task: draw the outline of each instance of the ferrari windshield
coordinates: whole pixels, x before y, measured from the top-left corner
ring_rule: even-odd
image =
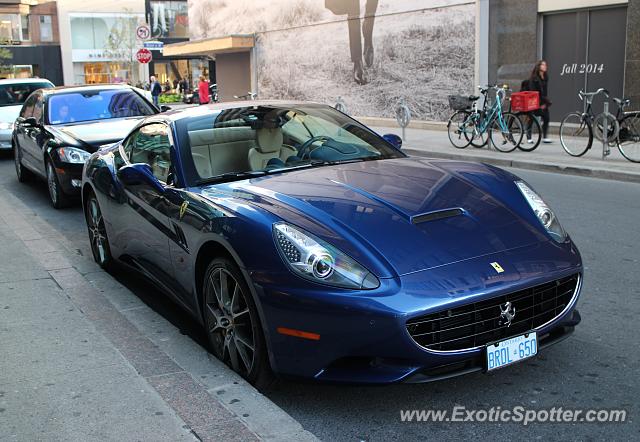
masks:
[[[111,119],[116,118],[145,116],[157,113],[147,100],[131,89],[124,88],[122,89],[90,89],[74,92],[70,92],[52,95],[48,101],[48,123],[53,125],[87,121]]]
[[[219,181],[255,176],[268,173],[347,162],[405,157],[402,153],[393,147],[383,139],[354,120],[328,106],[311,104],[304,104],[295,107],[277,106],[253,106],[203,113],[178,121],[176,126],[181,146],[187,146],[192,165],[200,181]]]

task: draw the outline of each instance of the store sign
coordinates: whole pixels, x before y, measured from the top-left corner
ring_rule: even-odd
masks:
[[[152,50],[162,50],[163,48],[164,43],[160,41],[145,41],[143,44],[144,48]]]
[[[136,35],[138,39],[143,40],[147,40],[151,37],[151,32],[150,27],[144,24],[143,25],[139,25],[136,29]]]
[[[140,63],[144,64],[149,63],[152,59],[152,55],[151,51],[145,48],[143,48],[138,50],[136,54],[136,58]]]

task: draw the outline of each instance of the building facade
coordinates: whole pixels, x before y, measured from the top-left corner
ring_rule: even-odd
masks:
[[[36,0],[8,0],[0,3],[0,47],[4,48],[11,54],[10,58],[2,60],[3,68],[0,76],[4,78],[23,78],[36,76],[49,79],[55,84],[62,84],[61,65],[61,54],[58,27],[58,22],[56,2],[40,2]]]
[[[640,108],[640,0],[431,0],[271,0],[267,3],[244,0],[229,2],[214,0],[190,0],[188,6],[190,41],[165,45],[164,56],[193,57],[216,61],[215,70],[221,98],[227,100],[251,90],[266,98],[315,100],[333,104],[340,98],[353,115],[392,117],[399,102],[407,103],[415,119],[446,120],[449,114],[447,95],[475,93],[477,84],[507,83],[516,91],[529,75],[537,60],[544,58],[548,61],[552,120],[559,121],[567,112],[581,108],[576,95],[580,89],[594,90],[604,86],[616,97],[627,96]]]
[[[62,70],[65,85],[126,82],[132,84],[141,84],[148,80],[148,68],[136,61],[135,54],[143,44],[136,36],[136,27],[145,22],[144,0],[116,0],[112,1],[98,0],[90,2],[78,0],[65,0],[58,3],[58,15],[60,23],[60,37],[62,57]]]
[[[248,0],[221,1],[215,0],[189,0],[190,42],[165,46],[165,55],[206,57],[215,60],[215,71],[220,97],[225,101],[254,90],[263,99],[313,100],[335,104],[340,98],[346,105],[348,112],[355,115],[392,116],[398,103],[403,100],[412,110],[416,119],[443,119],[449,113],[447,95],[453,90],[468,89],[473,80],[475,55],[475,0],[326,0],[271,0],[267,3]]]
[[[527,77],[538,59],[546,59],[549,67],[549,95],[553,102],[550,111],[552,121],[559,121],[569,112],[583,108],[577,96],[579,90],[594,91],[601,87],[610,91],[612,97],[629,97],[635,108],[640,108],[640,0],[566,0],[561,2],[556,0],[479,0],[488,6],[486,25],[488,32],[488,56],[484,63],[485,75],[490,83],[506,83],[515,88],[519,88],[521,80]],[[604,98],[600,97],[595,101],[596,111],[601,110]]]

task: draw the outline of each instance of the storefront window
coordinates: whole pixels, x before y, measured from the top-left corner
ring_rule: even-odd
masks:
[[[178,92],[178,82],[186,78],[190,89],[191,88],[197,87],[198,80],[200,75],[208,76],[208,62],[197,59],[184,59],[180,60],[173,60],[169,61],[155,62],[152,74],[154,74],[163,87],[163,91]]]
[[[188,10],[186,1],[151,1],[151,22],[152,36],[155,38],[189,38],[188,27]]]
[[[1,78],[30,78],[37,74],[38,70],[36,65],[12,65],[2,70],[1,74]]]
[[[49,42],[53,41],[52,17],[47,15],[42,15],[39,17],[40,29],[40,40],[44,42]]]
[[[83,63],[83,74],[77,76],[76,83],[81,84],[95,84],[118,83],[130,82],[129,73],[127,67],[119,63],[113,62],[99,62],[97,63]]]

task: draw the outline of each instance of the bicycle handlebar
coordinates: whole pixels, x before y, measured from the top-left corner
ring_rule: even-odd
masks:
[[[579,91],[578,96],[581,100],[585,99],[586,98],[592,98],[600,94],[604,94],[606,98],[610,98],[610,94],[608,90],[603,88],[599,88],[596,92],[591,92],[589,93],[582,90]]]

